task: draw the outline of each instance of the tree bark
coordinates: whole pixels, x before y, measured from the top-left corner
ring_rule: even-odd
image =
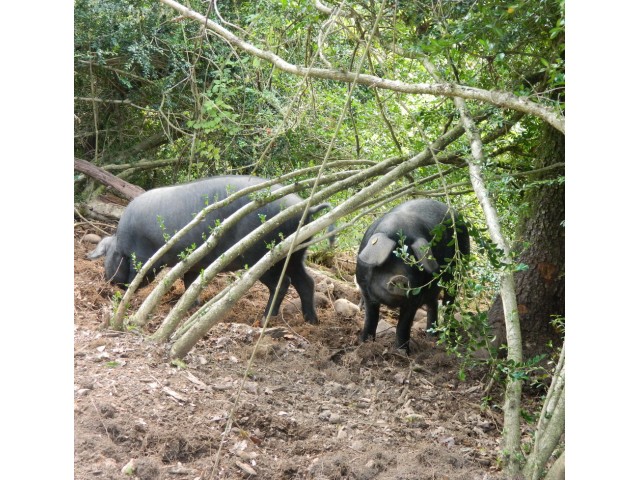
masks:
[[[563,452],[558,459],[557,459],[549,470],[545,477],[545,480],[565,480],[565,452]]]
[[[146,191],[145,190],[135,185],[131,184],[96,166],[85,160],[74,158],[74,169],[87,175],[103,184],[112,188],[120,193],[129,199],[133,199]]]
[[[539,419],[535,434],[535,442],[524,469],[525,477],[529,480],[536,480],[540,479],[545,466],[563,436],[565,428],[565,350],[563,346],[555,371],[552,383],[548,391]]]
[[[518,231],[518,242],[525,247],[518,257],[518,262],[528,265],[528,270],[516,272],[515,279],[522,333],[525,358],[530,358],[536,354],[549,352],[547,345],[550,340],[556,348],[562,344],[562,334],[554,328],[551,322],[555,316],[565,317],[564,246],[564,182],[555,182],[535,187],[529,192],[524,200],[530,205],[530,213],[522,218]],[[538,169],[560,162],[564,162],[564,135],[547,126],[541,142]],[[504,344],[505,338],[502,299],[498,296],[489,311],[489,320],[497,336],[496,345]],[[547,180],[557,178],[555,171],[543,171],[537,180]]]

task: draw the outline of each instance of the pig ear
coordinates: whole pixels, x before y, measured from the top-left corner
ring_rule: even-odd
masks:
[[[112,247],[113,243],[115,239],[112,235],[104,238],[100,241],[95,249],[86,256],[89,259],[93,260],[98,258],[107,254]]]
[[[358,258],[364,263],[370,265],[378,266],[384,263],[390,254],[396,246],[396,242],[382,233],[375,233],[369,240],[365,248],[359,253]]]
[[[439,268],[439,264],[433,257],[432,251],[430,247],[429,242],[424,238],[419,238],[410,245],[412,249],[416,258],[429,273],[433,273]]]

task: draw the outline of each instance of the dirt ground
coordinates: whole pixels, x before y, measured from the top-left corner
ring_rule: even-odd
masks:
[[[402,479],[497,480],[505,478],[497,467],[502,414],[482,405],[485,372],[475,371],[464,382],[458,381],[456,360],[446,355],[442,348],[415,329],[412,334],[412,355],[408,358],[393,352],[394,330],[380,333],[376,342],[358,345],[356,339],[363,320],[362,311],[353,318],[340,317],[332,307],[339,297],[359,303],[353,285],[335,280],[332,293],[319,295],[319,326],[306,325],[295,307],[296,292],[290,288],[280,316],[270,321],[270,327],[277,327],[256,346],[260,328],[255,326],[266,304],[267,290],[260,284],[253,287],[222,323],[217,324],[177,367],[168,360],[166,345],[153,344],[144,338],[177,301],[183,290],[182,284],[174,286],[145,333],[112,331],[104,326],[111,312],[111,298],[117,288],[104,283],[102,260],[91,262],[84,257],[94,246],[82,239],[86,231],[75,230],[74,426],[74,466],[76,479],[271,479]],[[348,281],[354,265],[344,258],[336,271]],[[217,285],[208,286],[206,300],[226,281],[222,277]],[[383,310],[383,319],[394,325],[393,312]],[[148,287],[137,293],[136,304],[150,291]],[[255,348],[254,364],[247,366]]]

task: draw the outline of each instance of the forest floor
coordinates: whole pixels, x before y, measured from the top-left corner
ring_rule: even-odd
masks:
[[[204,480],[209,479],[402,479],[497,480],[505,478],[497,466],[502,417],[499,411],[483,405],[486,372],[472,370],[464,381],[458,380],[458,362],[416,328],[412,334],[412,353],[408,358],[394,352],[394,312],[383,310],[382,317],[389,324],[375,342],[358,345],[356,339],[364,318],[361,311],[352,318],[340,318],[332,306],[340,296],[357,304],[359,299],[352,283],[335,280],[332,295],[319,294],[319,326],[306,325],[295,307],[296,292],[290,288],[279,317],[273,318],[269,327],[278,327],[260,341],[252,367],[247,367],[261,329],[255,323],[261,317],[268,297],[266,288],[257,283],[186,357],[178,367],[168,360],[167,347],[147,341],[142,333],[113,331],[106,327],[117,288],[103,282],[103,261],[88,261],[84,256],[95,247],[82,239],[85,232],[75,230],[74,424],[74,466],[76,479]],[[177,301],[184,288],[180,282],[170,291],[149,325],[148,334]],[[353,272],[353,259],[334,263],[341,268],[325,272],[349,280]],[[209,299],[227,279],[222,275],[216,284],[209,285],[203,298]],[[134,305],[138,305],[152,287],[137,292]],[[224,434],[231,413],[231,428]]]

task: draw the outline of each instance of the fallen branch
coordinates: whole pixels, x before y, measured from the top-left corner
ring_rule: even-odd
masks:
[[[129,183],[122,179],[87,161],[79,158],[74,158],[74,169],[87,175],[105,185],[114,189],[129,199],[133,199],[146,191],[145,190],[135,185]]]

